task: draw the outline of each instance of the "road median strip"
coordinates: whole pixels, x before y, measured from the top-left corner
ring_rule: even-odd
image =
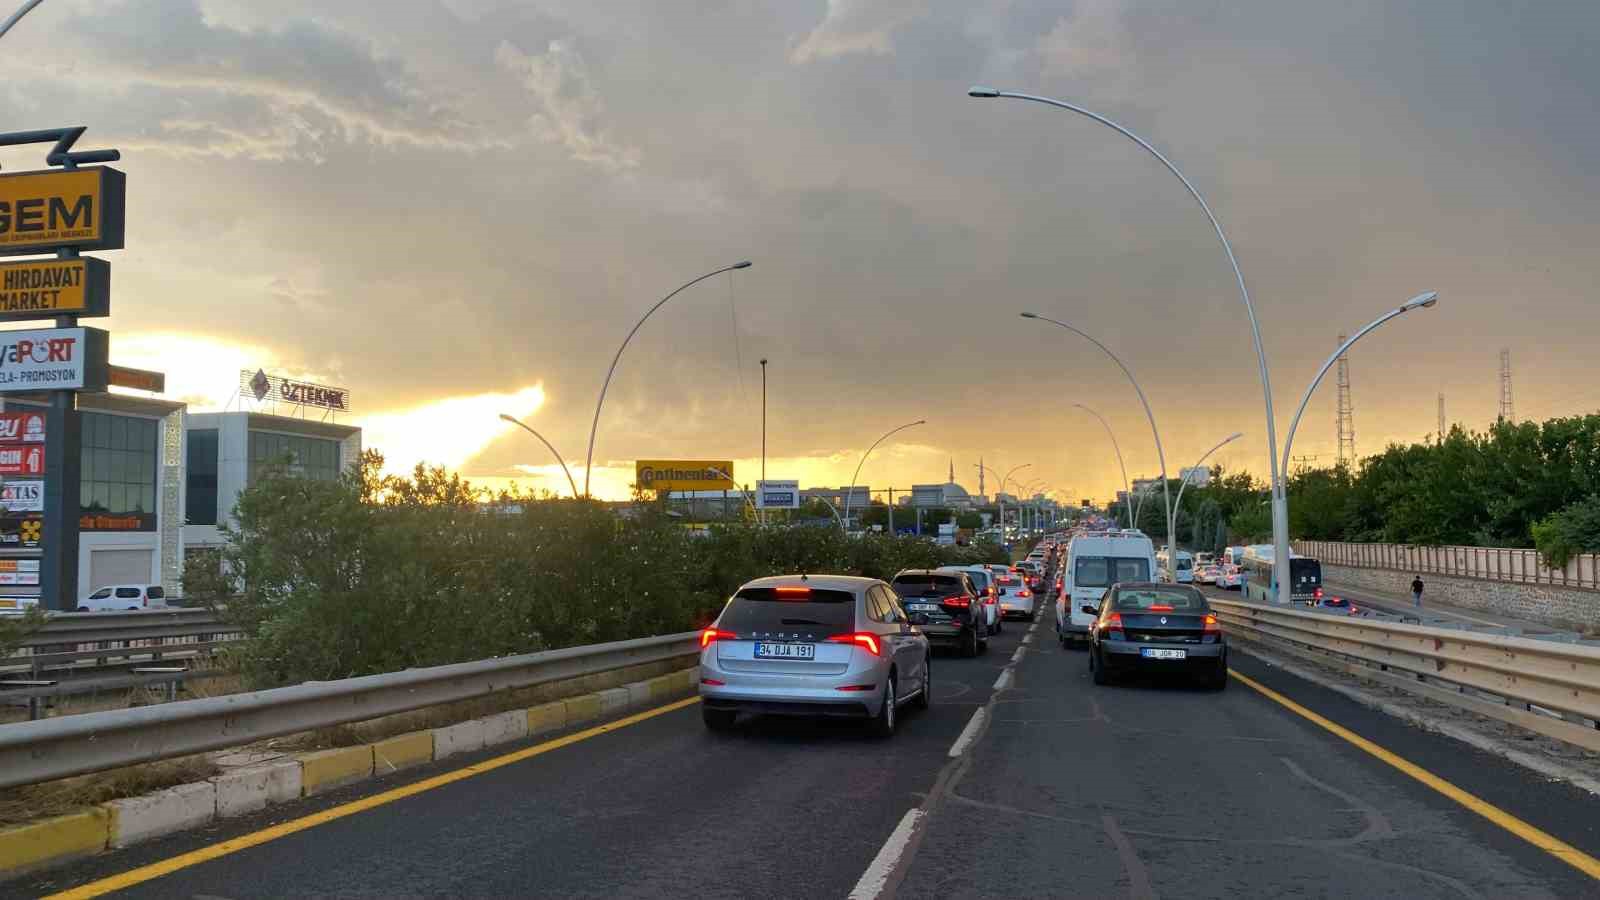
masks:
[[[355,746],[312,751],[239,768],[208,779],[136,797],[114,800],[76,812],[0,829],[0,881],[90,855],[298,799],[447,758],[641,710],[692,693],[698,684],[697,666],[644,680],[426,730],[410,732]],[[539,745],[546,750],[571,742],[575,735]],[[459,770],[471,774],[487,770],[482,763]],[[591,736],[612,727],[601,725],[580,734]],[[509,756],[523,758],[536,754],[520,751]],[[101,891],[77,895],[97,896]]]

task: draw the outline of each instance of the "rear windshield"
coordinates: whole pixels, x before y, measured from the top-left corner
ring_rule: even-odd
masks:
[[[147,589],[147,594],[150,599],[164,599],[164,588],[157,586],[152,586]]]
[[[954,596],[964,593],[965,588],[959,576],[932,574],[898,575],[891,584],[893,588],[901,598],[935,596],[939,597]]]
[[[805,594],[779,594],[774,588],[744,588],[736,594],[718,621],[719,627],[736,633],[777,631],[787,627],[819,626],[844,631],[853,630],[855,626],[855,595],[849,591],[813,590]]]
[[[1107,587],[1114,583],[1145,581],[1150,579],[1149,560],[1143,557],[1099,557],[1087,556],[1077,558],[1074,571],[1074,587]]]
[[[1118,590],[1114,595],[1113,608],[1122,611],[1148,610],[1154,607],[1168,607],[1175,612],[1203,612],[1208,610],[1204,597],[1197,591],[1180,589],[1175,587],[1151,587]]]
[[[968,571],[967,574],[977,588],[982,590],[987,588],[990,578],[988,572]]]
[[[1193,569],[1193,561],[1189,559],[1181,558],[1177,562],[1177,567],[1179,571]]]

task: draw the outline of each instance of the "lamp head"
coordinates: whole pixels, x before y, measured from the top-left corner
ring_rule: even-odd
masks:
[[[509,423],[516,424],[520,424],[515,418],[507,414],[502,413],[498,415],[500,419]]]
[[[751,267],[752,263],[749,261],[741,261],[730,267],[734,269],[742,269]]]
[[[974,86],[969,88],[968,95],[974,98],[996,98],[1000,96],[1000,92],[996,89],[982,86]]]
[[[1225,443],[1242,438],[1244,436],[1242,432],[1236,432],[1229,437]]]
[[[1436,305],[1438,301],[1438,293],[1430,291],[1416,296],[1406,302],[1402,307],[1403,310],[1408,310],[1419,308],[1430,308]]]
[[[1038,314],[1031,312],[1021,312],[1020,315],[1021,317],[1029,319],[1038,319]]]

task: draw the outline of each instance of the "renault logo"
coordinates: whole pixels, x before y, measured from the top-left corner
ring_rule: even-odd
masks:
[[[1168,619],[1165,617],[1160,617],[1160,624],[1165,625],[1168,623]]]

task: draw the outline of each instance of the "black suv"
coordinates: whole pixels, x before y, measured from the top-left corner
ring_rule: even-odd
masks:
[[[936,646],[955,647],[962,655],[971,657],[987,650],[986,619],[981,596],[971,579],[965,573],[919,569],[898,572],[890,585],[899,596],[913,624]]]

